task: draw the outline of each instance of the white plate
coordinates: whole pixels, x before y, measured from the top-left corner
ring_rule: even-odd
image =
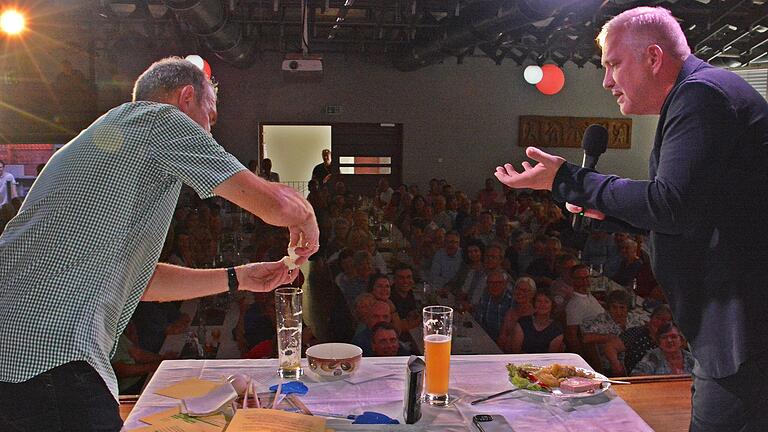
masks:
[[[578,399],[591,397],[603,393],[611,387],[611,382],[603,381],[600,388],[590,392],[570,393],[565,393],[560,390],[560,388],[554,388],[551,392],[530,390],[526,389],[520,389],[520,391],[531,396],[542,397],[553,397],[565,399]],[[602,374],[582,368],[576,367],[575,369],[578,371],[591,374],[597,379],[602,380],[607,380],[608,378]]]

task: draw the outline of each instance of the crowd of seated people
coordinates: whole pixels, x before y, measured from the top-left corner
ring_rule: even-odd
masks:
[[[583,355],[595,369],[614,375],[630,373],[646,353],[658,346],[659,316],[666,320],[664,299],[651,271],[647,255],[641,248],[642,237],[624,234],[574,233],[562,210],[546,192],[505,190],[490,178],[476,194],[461,192],[443,180],[433,179],[424,194],[418,185],[397,186],[381,180],[369,194],[354,195],[341,181],[312,189],[312,202],[326,241],[316,262],[333,270],[334,287],[350,309],[351,325],[358,327],[356,338],[367,353],[373,352],[371,333],[378,320],[364,317],[378,300],[380,310],[388,312],[388,324],[398,335],[400,348],[411,348],[409,330],[420,325],[420,313],[425,294],[420,284],[444,297],[452,296],[459,312],[468,312],[505,353],[570,351]],[[593,295],[591,286],[598,277],[610,278],[614,291]],[[647,306],[660,305],[656,310],[641,311],[635,304],[636,295],[648,300]],[[386,226],[386,240],[380,235],[381,227]],[[363,237],[367,246],[362,254]],[[420,297],[413,294],[418,286]]]
[[[468,312],[504,353],[524,353],[564,351],[579,353],[597,370],[614,375],[627,375],[650,363],[662,365],[652,370],[678,372],[679,358],[662,350],[659,329],[671,318],[641,245],[642,238],[624,234],[574,233],[562,210],[546,192],[504,190],[495,181],[486,181],[483,188],[475,193],[462,192],[443,180],[433,179],[424,194],[419,186],[391,185],[382,181],[369,193],[355,194],[341,181],[330,181],[324,187],[310,183],[309,200],[315,211],[321,231],[321,249],[311,262],[318,294],[334,304],[328,316],[333,331],[322,340],[358,343],[367,356],[418,353],[409,331],[420,326],[424,295],[420,284],[425,283],[441,297],[452,296],[459,312]],[[229,204],[214,200],[201,201],[187,191],[182,196],[168,236],[164,261],[197,268],[237,264],[222,245],[239,241],[237,260],[243,262],[282,258],[288,234],[245,214],[226,223],[221,220]],[[235,334],[242,357],[259,358],[275,356],[273,308],[265,299],[248,297],[243,303]],[[172,333],[190,318],[166,310],[162,320],[155,310],[155,338]],[[598,272],[612,278],[622,290],[595,298],[590,287]],[[660,305],[649,315],[629,311],[634,294],[646,298],[648,305]]]

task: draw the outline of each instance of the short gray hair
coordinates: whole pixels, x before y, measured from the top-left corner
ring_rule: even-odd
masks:
[[[605,40],[608,33],[617,30],[631,33],[632,37],[630,41],[633,48],[639,51],[644,50],[648,45],[657,44],[673,57],[683,61],[692,53],[679,23],[669,10],[662,7],[638,7],[623,12],[612,19],[605,24],[596,39],[600,47],[604,48]]]
[[[133,91],[133,101],[150,101],[163,102],[175,90],[188,85],[192,85],[195,91],[197,102],[201,101],[208,81],[203,71],[191,62],[179,57],[168,57],[155,62],[144,72],[136,80]]]

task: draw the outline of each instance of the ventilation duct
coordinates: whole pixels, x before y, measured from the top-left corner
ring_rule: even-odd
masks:
[[[206,46],[219,58],[238,67],[248,67],[253,60],[253,44],[245,41],[243,37],[242,27],[229,20],[220,0],[164,0],[165,4],[176,14],[178,18],[186,22],[192,33],[202,38]]]
[[[425,44],[411,44],[393,60],[394,66],[401,71],[413,71],[437,63],[450,56],[458,55],[470,48],[482,43],[493,41],[503,34],[551,17],[555,11],[579,0],[522,0],[508,1],[488,1],[475,4],[463,11],[459,17],[455,17],[453,24],[449,24],[445,37]]]

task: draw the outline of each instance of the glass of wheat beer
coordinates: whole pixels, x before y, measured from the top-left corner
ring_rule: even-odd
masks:
[[[452,329],[453,323],[453,309],[445,306],[428,306],[423,309],[423,328],[425,361],[426,365],[425,384],[426,401],[431,405],[444,406],[450,401],[448,392]]]

